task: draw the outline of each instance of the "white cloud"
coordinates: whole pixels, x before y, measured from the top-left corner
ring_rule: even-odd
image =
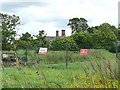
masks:
[[[70,36],[71,31],[69,27],[67,25],[69,19],[76,17],[82,17],[88,20],[89,27],[90,26],[94,26],[99,25],[105,22],[109,23],[116,26],[117,28],[118,20],[118,1],[120,0],[39,0],[31,0],[29,1],[27,0],[18,1],[20,2],[33,2],[44,3],[44,5],[43,6],[37,5],[35,7],[35,3],[33,4],[27,5],[23,7],[24,6],[19,6],[19,8],[15,9],[11,12],[8,12],[12,9],[9,9],[11,7],[7,7],[9,10],[7,11],[3,11],[3,12],[8,13],[19,15],[23,24],[23,25],[19,31],[20,33],[25,32],[27,31],[33,34],[37,34],[39,30],[40,30],[44,29],[47,34],[48,35],[55,36],[56,29],[57,30],[61,31],[61,29],[65,29],[68,36],[69,34]],[[2,2],[8,2],[8,0],[2,0]],[[17,0],[14,0],[15,1],[17,2]]]
[[[54,24],[50,23],[52,24],[48,23],[45,23],[45,24],[37,22],[31,22],[29,23],[28,23],[21,27],[21,30],[18,30],[18,33],[21,34],[27,32],[31,32],[31,33],[36,35],[37,33],[38,35],[39,30],[45,30],[45,32],[47,35],[48,36],[55,36],[56,34],[56,30],[59,30],[59,35],[61,35],[61,30],[65,28],[59,28],[54,26]],[[68,27],[66,31],[67,35],[70,35],[71,33],[71,31]],[[22,29],[22,33],[21,31]],[[48,34],[48,32],[49,32],[49,33]]]

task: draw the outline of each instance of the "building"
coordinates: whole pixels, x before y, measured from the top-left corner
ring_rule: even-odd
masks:
[[[62,37],[67,36],[65,34],[65,30],[61,30],[61,36],[59,36],[59,31],[57,29],[56,34],[56,36],[46,36],[46,40],[48,41],[52,41],[53,40],[57,37]]]

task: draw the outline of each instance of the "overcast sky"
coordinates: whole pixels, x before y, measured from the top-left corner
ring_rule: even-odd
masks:
[[[118,1],[120,0],[0,0],[0,12],[5,13],[12,15],[14,14],[20,17],[22,25],[20,26],[19,27],[18,33],[20,34],[23,33],[28,32],[32,34],[38,34],[39,30],[45,30],[45,33],[47,33],[47,36],[55,36],[56,30],[59,30],[59,35],[61,35],[61,29],[65,29],[66,30],[66,34],[67,36],[71,34],[71,30],[69,26],[67,26],[68,21],[73,18],[76,17],[81,18],[81,17],[86,19],[87,21],[88,19],[88,24],[90,27],[93,26],[99,25],[106,22],[117,27],[118,27]]]

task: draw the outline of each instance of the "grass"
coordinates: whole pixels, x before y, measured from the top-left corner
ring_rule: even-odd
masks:
[[[2,77],[3,75],[2,86],[5,88],[118,88],[117,64],[115,60],[115,54],[108,52],[104,50],[89,50],[89,54],[86,56],[81,56],[80,57],[79,52],[69,52],[69,61],[67,69],[66,68],[65,59],[66,61],[66,52],[62,51],[61,52],[53,51],[48,52],[48,54],[46,55],[39,55],[35,54],[36,56],[34,59],[35,60],[40,59],[44,59],[40,64],[34,65],[30,67],[27,66],[23,67],[18,67],[14,66],[10,67],[4,67],[3,70]],[[32,59],[34,58],[32,58],[29,56],[30,59]]]
[[[41,66],[37,65],[36,67],[28,68],[29,67],[17,68],[13,67],[5,68],[3,75],[3,87],[14,88],[22,88],[20,87],[29,88],[67,88],[65,87],[72,88],[91,88],[93,87],[91,82],[90,73],[87,71],[86,73],[83,68],[83,64],[87,64],[85,63],[73,63],[68,65],[70,66],[66,69],[65,65],[63,64],[55,66],[56,65],[39,65]],[[103,85],[100,81],[100,79],[102,83],[102,78],[98,76],[96,72],[95,74],[91,73],[93,74],[92,78],[94,78],[94,87],[99,87],[103,88],[104,86],[107,87],[111,88],[112,86],[111,82],[110,84],[109,83],[109,81],[112,80],[112,83],[114,83],[116,84],[112,87],[117,87],[117,80],[108,79],[107,78],[104,80],[106,83],[106,85]],[[110,86],[108,86],[109,84]],[[99,86],[100,85],[102,86]]]
[[[115,54],[109,52],[105,50],[97,49],[90,49],[87,56],[80,56],[80,55],[79,51],[68,51],[68,56],[69,62],[73,63],[74,62],[81,62],[85,61],[98,60],[102,60],[100,59],[104,60],[111,59],[111,60],[115,60],[116,57]],[[33,61],[36,60],[40,59],[43,60],[44,63],[47,64],[52,64],[65,63],[66,61],[66,51],[48,51],[46,55],[41,55],[37,54],[33,51],[29,51],[28,54],[28,59]],[[26,54],[23,53],[26,53],[22,50],[19,50],[18,52],[18,56],[22,56]]]

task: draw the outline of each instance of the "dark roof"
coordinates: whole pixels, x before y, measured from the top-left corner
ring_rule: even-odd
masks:
[[[55,39],[57,37],[53,36],[46,36],[46,40],[51,41]]]

